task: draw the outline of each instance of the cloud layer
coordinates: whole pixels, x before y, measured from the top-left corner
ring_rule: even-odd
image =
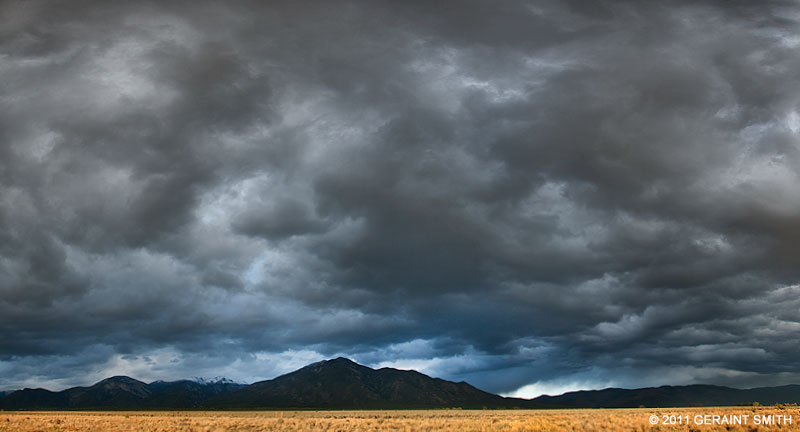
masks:
[[[698,383],[742,386],[800,382],[794,368],[800,310],[800,223],[800,93],[799,16],[792,2],[474,1],[434,4],[427,2],[48,2],[32,0],[0,3],[0,335],[0,388],[85,384],[114,372],[154,379],[225,373],[244,382],[264,379],[321,358],[342,354],[373,366],[413,367],[437,376],[468,381],[486,390],[528,396],[556,389]]]

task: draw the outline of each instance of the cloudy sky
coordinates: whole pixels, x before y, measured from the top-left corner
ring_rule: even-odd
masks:
[[[443,378],[467,381],[485,390],[527,397],[576,389],[703,383],[743,386],[800,383],[800,142],[800,6],[796,1],[402,1],[280,2],[7,0],[0,3],[0,390],[26,386],[59,389],[122,374],[145,380],[223,375],[245,382],[267,379],[325,357],[346,356],[367,365],[412,368]]]

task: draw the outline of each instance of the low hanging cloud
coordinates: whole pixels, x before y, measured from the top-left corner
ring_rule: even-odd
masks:
[[[34,386],[66,387],[120,373],[151,380],[225,374],[246,382],[272,377],[321,358],[344,355],[373,366],[411,367],[442,378],[465,380],[489,391],[526,396],[578,388],[703,383],[743,386],[800,382],[793,368],[800,307],[798,148],[800,136],[799,17],[792,2],[474,1],[434,4],[427,2],[125,2],[16,0],[0,4],[0,346],[0,389]]]

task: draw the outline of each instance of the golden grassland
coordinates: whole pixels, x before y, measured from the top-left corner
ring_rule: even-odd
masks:
[[[178,431],[192,432],[237,431],[478,431],[723,431],[731,430],[752,431],[775,431],[800,430],[800,409],[794,407],[744,407],[649,409],[501,410],[358,411],[320,411],[162,412],[158,411],[110,412],[0,412],[0,432],[134,431],[150,431],[155,432]],[[713,415],[733,417],[738,416],[748,424],[696,424],[695,420],[713,421]],[[791,416],[792,424],[756,425],[754,421],[756,415],[763,419],[777,414],[783,420]],[[688,418],[689,424],[663,425],[665,419],[677,422]],[[650,418],[653,414],[658,416],[659,424],[651,425]]]

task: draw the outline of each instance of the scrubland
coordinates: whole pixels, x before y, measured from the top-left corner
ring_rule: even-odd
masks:
[[[0,432],[132,431],[193,431],[435,431],[674,431],[775,431],[800,430],[800,410],[796,407],[727,407],[726,408],[632,409],[519,410],[441,410],[419,411],[261,411],[239,412],[6,412],[0,412]],[[712,415],[746,418],[746,424],[736,425],[726,424],[698,425],[694,421],[698,414],[703,421],[712,419]],[[753,420],[757,416],[779,415],[783,419],[792,417],[792,424],[755,425]],[[688,416],[689,424],[662,425],[665,416]],[[652,425],[649,418],[653,415],[659,416],[659,424]]]

